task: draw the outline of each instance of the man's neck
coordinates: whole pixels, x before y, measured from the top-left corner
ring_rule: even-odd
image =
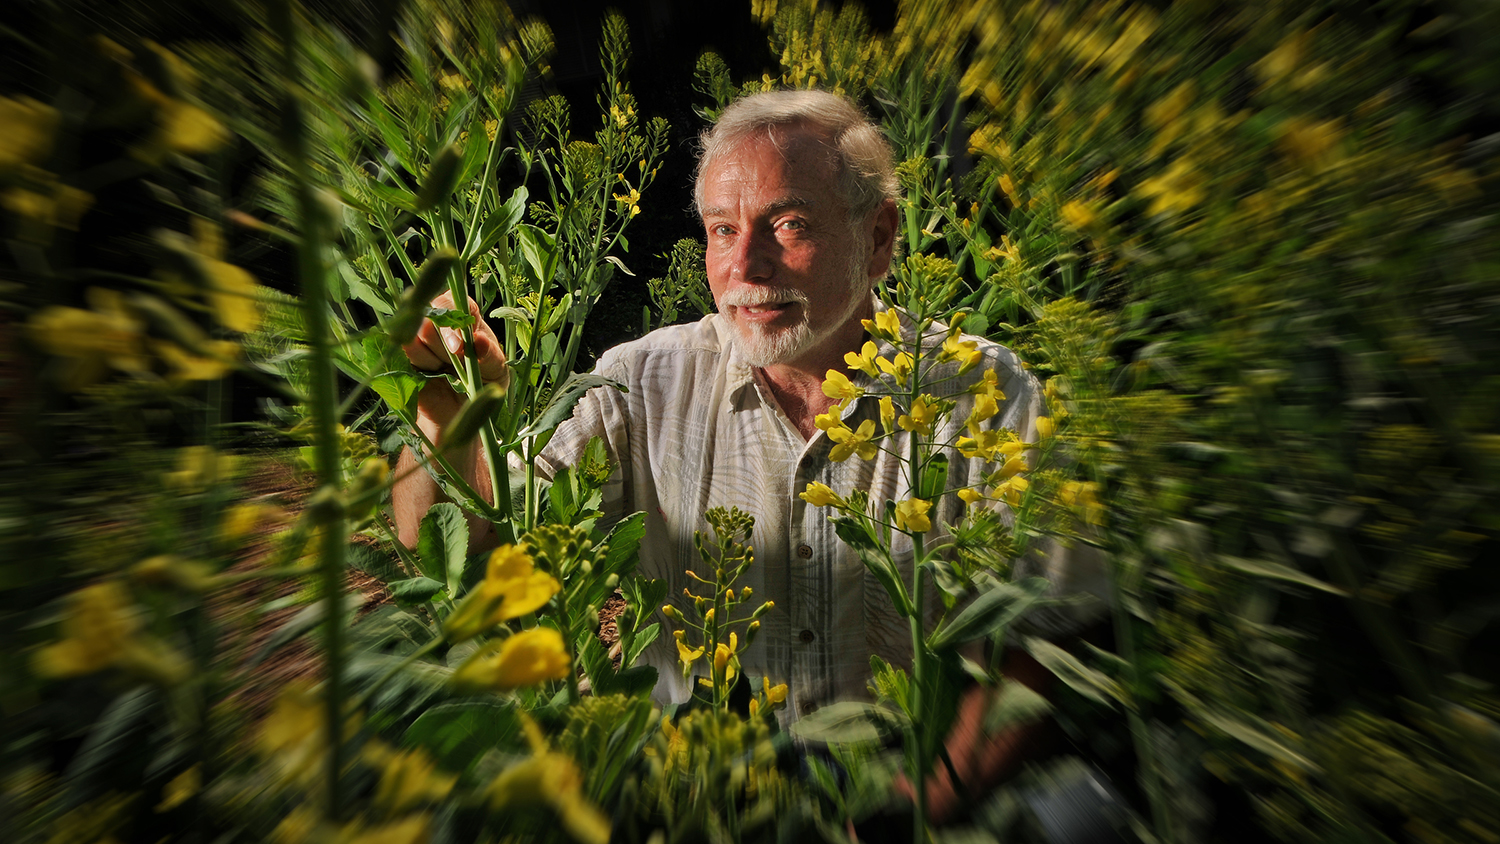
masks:
[[[772,365],[759,371],[781,409],[805,440],[810,440],[816,433],[815,417],[826,412],[836,402],[822,392],[823,375],[784,365]]]

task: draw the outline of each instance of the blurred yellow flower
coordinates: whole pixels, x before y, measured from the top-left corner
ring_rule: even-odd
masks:
[[[240,333],[252,333],[259,326],[262,316],[258,293],[261,287],[249,272],[233,264],[210,258],[203,258],[202,263],[212,286],[208,292],[208,300],[219,323],[230,330]]]
[[[48,677],[74,677],[97,672],[112,666],[123,657],[126,648],[141,628],[135,609],[125,589],[118,582],[107,580],[80,589],[69,595],[66,601],[62,623],[63,639],[40,650],[35,656],[34,666],[38,674]]]
[[[428,844],[431,837],[431,816],[426,813],[419,813],[385,823],[367,827],[359,820],[349,822],[342,827],[335,839],[341,844]]]
[[[53,139],[59,120],[57,109],[25,96],[17,98],[0,97],[0,174],[27,164],[42,164],[51,153]]]
[[[804,492],[800,493],[800,498],[814,507],[837,506],[843,502],[838,495],[827,485],[817,482],[809,482]]]
[[[326,725],[327,710],[322,697],[310,684],[298,680],[284,686],[276,699],[271,712],[262,722],[255,745],[280,782],[311,784],[321,776],[328,745]],[[358,719],[351,719],[342,726],[346,735],[358,727]]]
[[[169,489],[190,493],[201,492],[215,484],[230,481],[239,466],[240,459],[234,455],[220,454],[208,446],[190,446],[178,450],[176,468],[163,475],[163,482]]]
[[[877,346],[871,341],[866,341],[859,353],[852,352],[846,353],[844,359],[849,368],[861,371],[872,377],[878,376],[875,361],[878,355]]]
[[[494,691],[508,691],[523,686],[535,685],[551,680],[565,679],[570,675],[571,665],[561,634],[552,628],[537,627],[511,635],[503,641],[489,641],[465,661],[454,673],[449,682],[456,689],[467,692]]]
[[[827,433],[828,437],[836,443],[829,456],[832,461],[841,462],[856,453],[864,460],[873,459],[879,448],[871,440],[875,433],[875,422],[867,419],[861,423],[857,430],[852,430],[844,425],[829,429]]]
[[[892,432],[895,422],[895,411],[892,397],[886,396],[879,399],[879,410],[882,429],[888,434]]]
[[[610,820],[583,794],[584,779],[572,759],[563,754],[543,750],[522,762],[506,769],[485,792],[490,805],[496,811],[512,806],[525,806],[543,804],[550,806],[565,830],[576,840],[585,844],[608,844],[611,830]]]
[[[1062,217],[1067,225],[1076,230],[1081,230],[1093,227],[1099,220],[1097,213],[1088,205],[1080,201],[1071,201],[1064,204],[1061,210]]]
[[[992,491],[991,497],[1001,500],[1012,506],[1019,506],[1022,500],[1023,495],[1030,485],[1028,480],[1022,475],[1017,474],[1006,480]]]
[[[162,789],[162,799],[152,810],[157,813],[167,812],[185,803],[201,790],[201,765],[195,764],[172,779]]]
[[[196,355],[169,341],[159,340],[151,343],[157,355],[172,369],[169,376],[172,381],[214,381],[223,378],[236,368],[235,360],[239,355],[240,347],[237,343],[225,340],[209,340],[204,343],[202,349],[208,355]]]
[[[923,533],[931,530],[931,524],[928,512],[932,506],[930,501],[912,498],[898,503],[895,508],[895,528],[912,533]]]
[[[1065,505],[1079,509],[1082,513],[1086,523],[1097,526],[1103,524],[1105,512],[1104,505],[1097,499],[1098,484],[1091,482],[1071,481],[1064,484],[1059,491],[1059,500]]]
[[[976,399],[966,422],[966,427],[977,427],[983,422],[998,414],[998,404],[991,395],[980,395]]]
[[[142,372],[149,368],[149,360],[144,351],[143,342],[144,325],[134,312],[126,306],[123,295],[118,291],[102,288],[89,288],[85,294],[89,310],[51,305],[40,310],[28,320],[27,335],[42,350],[54,356],[70,359],[74,367],[67,384],[73,390],[94,383],[110,368],[126,372]]]
[[[390,815],[402,814],[422,803],[440,801],[449,794],[457,781],[457,775],[438,770],[435,763],[424,749],[419,747],[408,751],[395,751],[377,740],[372,740],[363,748],[362,759],[380,770],[380,779],[373,801]]]

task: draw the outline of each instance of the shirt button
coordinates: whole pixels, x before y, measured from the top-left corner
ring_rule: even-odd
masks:
[[[810,545],[805,544],[801,544],[796,549],[798,557],[805,559],[810,559],[813,554],[813,550]]]
[[[800,641],[805,644],[808,644],[814,641],[816,635],[809,629],[804,629],[799,635]]]
[[[819,704],[815,701],[810,701],[800,705],[800,712],[803,717],[810,715],[819,709]]]

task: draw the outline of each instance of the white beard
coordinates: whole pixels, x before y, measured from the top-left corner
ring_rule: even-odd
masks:
[[[731,338],[748,364],[757,368],[791,362],[831,334],[844,326],[862,306],[868,305],[869,280],[864,274],[862,265],[852,265],[849,280],[849,295],[842,311],[820,332],[815,332],[810,323],[809,303],[806,294],[799,289],[769,286],[746,291],[718,303],[721,312],[730,307],[752,307],[771,303],[796,302],[800,307],[800,318],[796,324],[782,328],[769,329],[753,324],[731,320]]]

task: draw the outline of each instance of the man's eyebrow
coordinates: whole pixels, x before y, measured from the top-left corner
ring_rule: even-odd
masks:
[[[784,197],[770,201],[760,208],[760,214],[765,215],[790,208],[811,207],[817,204],[815,200],[804,197]],[[712,206],[702,209],[702,218],[729,216],[728,209],[717,206]]]

